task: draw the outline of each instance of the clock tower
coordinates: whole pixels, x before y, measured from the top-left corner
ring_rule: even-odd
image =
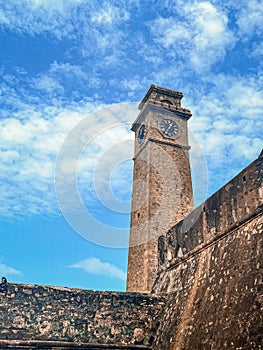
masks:
[[[181,107],[183,93],[152,85],[139,105],[140,112],[131,129],[135,132],[134,167],[132,198],[132,205],[129,250],[127,281],[127,291],[150,292],[156,277],[157,269],[158,237],[186,216],[193,208],[193,198],[189,156],[187,122],[191,115],[190,111]]]

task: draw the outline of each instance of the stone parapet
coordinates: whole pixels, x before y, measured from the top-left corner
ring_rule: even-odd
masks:
[[[164,297],[152,296],[146,294],[132,293],[103,292],[55,287],[7,283],[0,285],[0,338],[1,348],[16,348],[15,345],[23,340],[25,347],[27,342],[34,342],[43,344],[41,348],[55,349],[57,343],[65,344],[65,349],[82,349],[82,344],[86,344],[87,349],[107,348],[112,349],[133,349],[138,348],[147,349],[153,342],[159,319],[159,315],[163,308],[165,301]],[[27,348],[20,345],[19,349]],[[28,343],[29,349],[31,345]]]
[[[158,263],[159,275],[154,288],[155,292],[160,291],[160,280],[163,273],[184,261],[214,242],[222,238],[258,215],[263,212],[263,190],[262,186],[263,180],[263,158],[261,156],[253,162],[223,187],[188,215],[185,219],[181,221],[171,229],[166,234],[159,237],[158,246]]]

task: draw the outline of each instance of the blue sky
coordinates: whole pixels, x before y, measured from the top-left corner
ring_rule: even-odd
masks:
[[[223,185],[261,153],[262,144],[263,79],[262,68],[263,45],[262,40],[263,2],[258,0],[200,1],[150,1],[24,0],[0,0],[0,181],[1,185],[0,216],[0,273],[13,282],[38,283],[95,289],[124,290],[127,261],[127,242],[132,171],[133,136],[128,127],[136,116],[136,106],[152,83],[184,92],[183,106],[190,109],[193,114],[189,124],[192,147],[191,156],[196,200],[197,204]],[[69,217],[80,209],[70,189],[75,184],[88,218],[83,227]],[[77,153],[67,151],[68,159],[63,158],[63,151],[75,148]]]

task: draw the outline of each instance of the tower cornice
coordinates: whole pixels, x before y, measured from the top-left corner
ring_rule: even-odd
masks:
[[[133,159],[134,160],[139,156],[149,143],[155,143],[163,145],[171,146],[173,147],[182,149],[186,151],[188,151],[192,148],[189,146],[187,146],[181,145],[177,143],[165,141],[157,140],[152,138],[148,138],[144,143],[142,146],[134,156]]]
[[[188,120],[192,115],[190,110],[180,107],[157,101],[154,101],[150,102],[144,103],[139,114],[136,119],[132,125],[131,130],[135,132],[142,123],[146,116],[149,111],[152,111],[162,113],[163,115],[172,116],[176,116],[186,120]]]
[[[183,97],[183,93],[178,91],[173,90],[157,86],[153,84],[152,84],[142,100],[138,107],[140,109],[142,109],[143,105],[148,101],[154,100],[157,94],[159,94],[163,96],[170,97],[177,100],[177,104],[180,105],[180,102]]]

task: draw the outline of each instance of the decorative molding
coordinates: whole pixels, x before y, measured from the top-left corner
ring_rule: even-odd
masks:
[[[139,150],[133,158],[134,161],[144,149],[145,149],[149,142],[158,143],[158,144],[162,144],[174,147],[183,149],[187,151],[188,151],[192,148],[189,146],[184,146],[177,144],[166,141],[157,140],[152,138],[148,138],[150,139],[145,140],[143,144],[142,144],[140,149]]]

